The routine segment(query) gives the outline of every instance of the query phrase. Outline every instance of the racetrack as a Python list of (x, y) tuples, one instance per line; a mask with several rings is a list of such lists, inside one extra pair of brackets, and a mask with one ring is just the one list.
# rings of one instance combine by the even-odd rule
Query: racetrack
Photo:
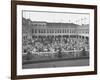
[(88, 66), (89, 64), (89, 59), (87, 58), (83, 59), (78, 59), (74, 60), (76, 59), (72, 60), (65, 60), (57, 61), (53, 61), (45, 62), (47, 61), (43, 62), (33, 63), (27, 64), (23, 64), (22, 67), (24, 69), (39, 68), (47, 68), (60, 67), (67, 67), (80, 66)]

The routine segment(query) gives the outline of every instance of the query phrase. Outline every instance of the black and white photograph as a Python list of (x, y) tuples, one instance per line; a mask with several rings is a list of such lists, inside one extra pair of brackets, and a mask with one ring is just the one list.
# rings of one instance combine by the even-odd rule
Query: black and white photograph
[(22, 67), (23, 69), (38, 68), (48, 68), (53, 67), (53, 68), (58, 67), (62, 67), (85, 66), (89, 66), (89, 55), (90, 51), (89, 42), (89, 34), (90, 20), (89, 13), (82, 13), (64, 12), (53, 12), (41, 11), (23, 10), (22, 13)]

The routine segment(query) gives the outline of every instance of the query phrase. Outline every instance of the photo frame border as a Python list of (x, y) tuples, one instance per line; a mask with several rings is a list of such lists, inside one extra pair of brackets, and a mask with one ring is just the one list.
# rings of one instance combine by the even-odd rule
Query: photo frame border
[[(11, 1), (11, 78), (12, 80), (19, 79), (24, 79), (35, 78), (39, 78), (54, 77), (69, 76), (73, 76), (86, 75), (90, 75), (97, 74), (97, 6), (95, 5), (89, 5), (73, 4), (57, 3), (41, 2), (25, 1)], [(24, 5), (43, 6), (55, 7), (70, 8), (74, 8), (89, 9), (93, 9), (94, 11), (94, 71), (79, 72), (63, 73), (58, 73), (46, 74), (26, 75), (19, 75), (18, 77), (17, 72), (17, 15), (16, 17), (17, 13), (17, 5)]]

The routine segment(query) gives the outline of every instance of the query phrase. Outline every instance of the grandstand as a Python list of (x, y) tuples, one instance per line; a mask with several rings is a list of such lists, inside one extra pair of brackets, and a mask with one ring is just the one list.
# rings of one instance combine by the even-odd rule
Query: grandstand
[(22, 47), (22, 52), (23, 54), (27, 54), (29, 51), (32, 55), (33, 54), (36, 56), (48, 56), (55, 57), (55, 55), (61, 53), (63, 55), (65, 55), (66, 53), (67, 56), (71, 54), (74, 54), (71, 56), (76, 57), (81, 57), (82, 55), (81, 56), (82, 51), (85, 51), (86, 53), (86, 57), (89, 56), (89, 24), (84, 24), (80, 25), (72, 23), (61, 23), (39, 21), (32, 21), (29, 19), (22, 18)]

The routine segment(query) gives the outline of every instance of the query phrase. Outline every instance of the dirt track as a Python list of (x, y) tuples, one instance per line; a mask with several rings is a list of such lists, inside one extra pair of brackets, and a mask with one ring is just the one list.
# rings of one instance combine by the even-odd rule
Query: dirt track
[(23, 67), (22, 65), (23, 69), (39, 68), (44, 68), (57, 67), (66, 67), (71, 66), (69, 67), (74, 66), (88, 66), (89, 64), (89, 59), (79, 59), (75, 60), (67, 60), (57, 61), (53, 61), (49, 62), (51, 61), (47, 62), (34, 63), (28, 64), (23, 64)]

